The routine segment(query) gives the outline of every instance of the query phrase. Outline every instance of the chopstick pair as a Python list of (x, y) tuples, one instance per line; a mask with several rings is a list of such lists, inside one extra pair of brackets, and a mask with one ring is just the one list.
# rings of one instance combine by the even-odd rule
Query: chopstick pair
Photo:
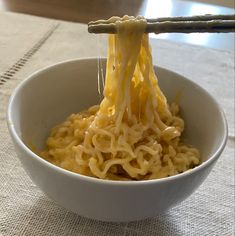
[[(224, 33), (235, 32), (235, 15), (200, 15), (198, 16), (174, 17), (168, 17), (152, 19), (147, 19), (147, 25), (145, 33), (157, 33), (155, 34), (164, 33), (193, 33), (197, 32)], [(118, 32), (115, 26), (115, 23), (111, 23), (107, 20), (101, 20), (97, 21), (93, 21), (88, 23), (88, 33), (109, 33), (113, 34)]]

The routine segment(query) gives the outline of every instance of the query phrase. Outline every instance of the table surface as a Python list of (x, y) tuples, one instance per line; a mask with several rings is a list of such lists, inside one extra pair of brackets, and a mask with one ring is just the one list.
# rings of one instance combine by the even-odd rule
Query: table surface
[(233, 235), (234, 229), (234, 117), (234, 54), (231, 52), (206, 48), (156, 39), (151, 40), (154, 63), (183, 75), (199, 84), (212, 94), (224, 110), (227, 118), (229, 130), (229, 138), (225, 149), (211, 173), (206, 180), (193, 195), (177, 206), (165, 213), (152, 218), (141, 221), (128, 223), (106, 223), (84, 218), (66, 210), (55, 203), (41, 192), (39, 188), (32, 182), (23, 169), (17, 157), (7, 129), (6, 118), (6, 112), (9, 97), (16, 86), (33, 72), (46, 66), (65, 60), (84, 57), (106, 56), (106, 37), (89, 35), (85, 25), (77, 23), (71, 23), (55, 20), (12, 13), (0, 13), (0, 19), (0, 125), (0, 235), (111, 235)]

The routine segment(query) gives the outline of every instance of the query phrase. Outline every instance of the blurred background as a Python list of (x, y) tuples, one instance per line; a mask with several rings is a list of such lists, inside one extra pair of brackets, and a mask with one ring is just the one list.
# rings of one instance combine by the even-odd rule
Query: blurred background
[[(87, 23), (90, 21), (104, 18), (108, 18), (114, 15), (123, 16), (124, 14), (133, 15), (142, 15), (147, 18), (154, 18), (168, 16), (182, 16), (208, 14), (235, 14), (235, 0), (196, 0), (192, 1), (184, 0), (0, 0), (0, 11), (6, 11), (17, 12), (34, 15), (57, 19), (76, 22)], [(219, 49), (231, 51), (235, 51), (235, 37), (234, 33), (224, 34), (213, 34), (205, 33), (201, 34), (197, 33), (189, 34), (174, 34), (164, 34), (156, 35), (152, 34), (151, 37), (164, 39), (204, 46)]]

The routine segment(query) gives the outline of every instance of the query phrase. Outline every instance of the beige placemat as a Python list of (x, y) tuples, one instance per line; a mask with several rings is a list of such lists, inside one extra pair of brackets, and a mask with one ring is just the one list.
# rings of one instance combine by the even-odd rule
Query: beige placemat
[(61, 61), (75, 58), (106, 55), (106, 41), (103, 36), (97, 37), (87, 34), (86, 26), (75, 23), (70, 23), (11, 13), (0, 13), (0, 78), (1, 82), (0, 87), (0, 235), (106, 235), (215, 235), (233, 235), (234, 231), (234, 111), (234, 53), (227, 52), (158, 40), (152, 42), (154, 63), (184, 75), (198, 83), (210, 92), (224, 108), (229, 126), (229, 140), (225, 150), (212, 172), (203, 184), (193, 195), (176, 207), (165, 213), (153, 218), (138, 222), (124, 223), (105, 223), (83, 218), (60, 207), (42, 193), (32, 182), (24, 171), (16, 155), (7, 129), (5, 113), (9, 97), (15, 86), (33, 72), (45, 66)]

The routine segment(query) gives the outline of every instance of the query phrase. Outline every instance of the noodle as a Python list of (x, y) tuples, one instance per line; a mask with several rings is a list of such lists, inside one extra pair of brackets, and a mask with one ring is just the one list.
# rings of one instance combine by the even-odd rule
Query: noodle
[(199, 164), (200, 158), (198, 150), (182, 143), (180, 139), (184, 128), (184, 121), (178, 116), (179, 110), (178, 105), (174, 104), (169, 106), (165, 97), (158, 85), (158, 81), (154, 72), (148, 35), (144, 33), (146, 22), (141, 16), (136, 18), (125, 16), (121, 18), (111, 18), (110, 22), (116, 23), (117, 34), (109, 36), (108, 58), (106, 67), (106, 78), (104, 90), (104, 97), (100, 105), (94, 106), (85, 111), (69, 116), (65, 122), (53, 128), (47, 143), (47, 149), (41, 153), (42, 157), (54, 164), (71, 171), (85, 175), (103, 179), (120, 180), (144, 180), (161, 178), (174, 175), (188, 170)]

